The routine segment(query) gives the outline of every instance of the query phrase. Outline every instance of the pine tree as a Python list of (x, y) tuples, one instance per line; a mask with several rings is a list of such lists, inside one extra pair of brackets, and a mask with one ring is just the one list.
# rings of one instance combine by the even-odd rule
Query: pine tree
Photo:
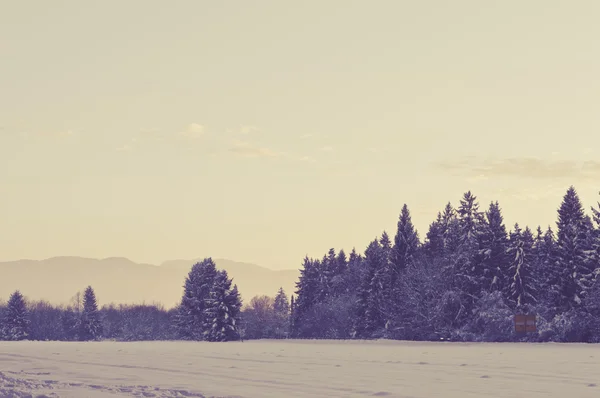
[(290, 305), (286, 294), (282, 287), (280, 287), (274, 300), (273, 307), (275, 318), (276, 333), (280, 336), (287, 334), (287, 326), (289, 322), (288, 318), (290, 317)]
[(394, 239), (394, 243), (391, 256), (391, 261), (393, 265), (394, 272), (399, 274), (405, 271), (413, 262), (419, 246), (419, 237), (413, 225), (408, 207), (404, 204), (401, 211), (397, 225), (397, 231)]
[(89, 286), (84, 290), (83, 304), (83, 308), (80, 319), (79, 328), (79, 339), (85, 341), (98, 339), (101, 335), (102, 329), (95, 292), (91, 286)]
[(533, 248), (533, 237), (528, 227), (523, 233), (516, 223), (515, 230), (511, 235), (509, 250), (510, 255), (512, 259), (510, 268), (508, 270), (511, 276), (510, 283), (508, 290), (508, 299), (518, 311), (528, 312), (529, 306), (536, 303), (536, 290), (532, 273), (532, 261), (531, 252)]
[(503, 291), (507, 278), (507, 271), (506, 266), (507, 260), (506, 253), (508, 241), (507, 233), (500, 207), (497, 201), (491, 203), (488, 210), (485, 214), (485, 219), (482, 226), (482, 231), (480, 239), (483, 258), (483, 289), (491, 291)]
[(444, 253), (444, 228), (442, 220), (442, 215), (439, 211), (436, 220), (432, 223), (429, 226), (428, 232), (426, 234), (425, 241), (423, 245), (423, 251), (430, 260), (443, 257)]
[(208, 297), (205, 301), (203, 328), (204, 339), (208, 341), (215, 342), (231, 341), (239, 339), (239, 333), (237, 327), (241, 305), (241, 300), (236, 286), (231, 288), (232, 281), (225, 270), (217, 271)]
[(338, 253), (338, 254), (334, 261), (334, 275), (332, 281), (332, 294), (334, 297), (338, 297), (343, 294), (347, 293), (349, 290), (349, 286), (346, 284), (346, 280), (345, 276), (348, 271), (348, 260), (346, 254), (342, 248)]
[(483, 222), (483, 215), (479, 210), (479, 205), (474, 195), (469, 191), (463, 196), (458, 209), (458, 227), (459, 245), (453, 259), (456, 286), (461, 293), (466, 310), (465, 314), (470, 313), (475, 301), (479, 298), (484, 286), (483, 272), (482, 265), (483, 257), (479, 250), (479, 243)]
[(356, 337), (371, 337), (372, 334), (379, 329), (383, 329), (385, 325), (386, 319), (384, 312), (385, 300), (384, 296), (385, 280), (385, 272), (382, 270), (385, 266), (383, 249), (377, 237), (369, 245), (365, 251), (365, 260), (367, 271), (359, 289), (353, 335)]
[(29, 337), (29, 323), (27, 305), (22, 294), (18, 290), (12, 293), (8, 301), (4, 316), (4, 334), (6, 339), (13, 341), (24, 340)]
[(319, 269), (320, 265), (318, 260), (314, 260), (305, 255), (300, 273), (299, 279), (296, 283), (296, 297), (292, 323), (293, 323), (292, 335), (296, 337), (305, 337), (310, 331), (303, 327), (304, 317), (317, 301), (320, 293), (319, 290), (320, 285), (319, 274)]
[(582, 204), (575, 189), (571, 186), (565, 195), (558, 211), (557, 256), (558, 289), (560, 296), (557, 306), (565, 310), (578, 306), (588, 290), (591, 286), (593, 279), (593, 270), (588, 268), (589, 264), (586, 255), (591, 248), (585, 246), (588, 242), (586, 238), (587, 234), (592, 232), (586, 229), (585, 217)]
[(456, 254), (461, 244), (460, 224), (457, 212), (453, 207), (450, 202), (448, 202), (442, 214), (441, 227), (444, 240), (444, 255), (447, 257)]
[(217, 273), (216, 266), (212, 258), (206, 258), (203, 260), (193, 265), (185, 281), (184, 288), (184, 293), (180, 304), (178, 308), (177, 319), (177, 329), (181, 338), (188, 340), (203, 340), (204, 336), (205, 314), (206, 302), (209, 298)]

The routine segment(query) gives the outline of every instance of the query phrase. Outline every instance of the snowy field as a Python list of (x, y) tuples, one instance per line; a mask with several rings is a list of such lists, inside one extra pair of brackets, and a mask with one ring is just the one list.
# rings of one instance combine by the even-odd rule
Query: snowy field
[(264, 340), (227, 343), (161, 342), (120, 343), (116, 342), (71, 343), (61, 342), (0, 342), (0, 397), (173, 397), (342, 397), (396, 397), (417, 398), (554, 397), (571, 398), (600, 397), (600, 346), (573, 344), (497, 344), (417, 343), (382, 341), (365, 342), (321, 341), (276, 341)]

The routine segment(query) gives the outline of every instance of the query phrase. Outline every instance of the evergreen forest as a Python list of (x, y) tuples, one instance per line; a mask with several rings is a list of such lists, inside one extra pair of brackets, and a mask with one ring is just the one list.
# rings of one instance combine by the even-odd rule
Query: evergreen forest
[[(244, 304), (232, 279), (209, 258), (193, 265), (183, 285), (183, 293), (179, 306), (169, 309), (154, 304), (122, 305), (109, 304), (100, 307), (92, 286), (76, 294), (68, 306), (56, 306), (44, 301), (28, 301), (18, 289), (0, 307), (0, 338), (6, 340), (56, 340), (71, 341), (116, 340), (122, 341), (159, 340), (227, 341), (268, 338), (323, 339), (384, 339), (441, 341), (461, 341), (600, 342), (600, 203), (587, 213), (574, 187), (570, 187), (559, 204), (556, 226), (505, 225), (500, 205), (496, 201), (483, 208), (471, 192), (466, 192), (455, 207), (450, 202), (438, 214), (422, 238), (416, 231), (407, 205), (402, 206), (393, 236), (384, 231), (367, 244), (363, 252), (330, 249), (322, 258), (303, 258), (295, 292), (289, 295), (281, 289), (272, 296), (256, 296)], [(514, 314), (536, 315), (537, 332), (517, 335), (514, 330)]]

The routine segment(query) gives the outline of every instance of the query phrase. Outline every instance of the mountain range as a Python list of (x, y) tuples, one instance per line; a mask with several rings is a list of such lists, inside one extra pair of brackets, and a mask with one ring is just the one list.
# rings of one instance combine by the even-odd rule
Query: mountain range
[[(178, 304), (181, 298), (185, 279), (193, 264), (200, 260), (170, 260), (159, 265), (136, 263), (124, 257), (113, 257), (102, 259), (75, 257), (54, 257), (44, 260), (23, 260), (0, 262), (0, 299), (6, 301), (11, 293), (18, 289), (23, 295), (32, 300), (46, 300), (54, 304), (67, 304), (78, 291), (83, 291), (88, 284), (93, 287), (100, 305), (112, 303), (121, 304), (159, 303), (169, 308)], [(288, 296), (295, 290), (295, 283), (300, 275), (299, 270), (273, 270), (253, 264), (233, 261), (225, 259), (214, 259), (218, 269), (226, 270), (237, 286), (244, 302), (248, 303), (253, 296), (260, 295), (275, 296), (279, 288), (283, 287)]]

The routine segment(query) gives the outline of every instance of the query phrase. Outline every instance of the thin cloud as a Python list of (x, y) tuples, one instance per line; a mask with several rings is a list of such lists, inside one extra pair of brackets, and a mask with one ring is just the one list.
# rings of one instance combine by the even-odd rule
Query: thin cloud
[(251, 133), (260, 131), (260, 129), (254, 126), (244, 125), (246, 126), (241, 126), (239, 131), (240, 133), (241, 134), (246, 135)]
[(251, 157), (272, 158), (284, 156), (281, 152), (277, 152), (272, 150), (268, 148), (255, 146), (247, 142), (237, 140), (233, 140), (232, 145), (229, 149), (229, 151), (241, 156), (247, 157)]
[(478, 158), (473, 156), (470, 156), (459, 159), (439, 161), (434, 164), (436, 168), (456, 175), (494, 177), (515, 177), (537, 179), (555, 179), (560, 178), (576, 180), (600, 178), (600, 162), (594, 161), (577, 162), (570, 160), (547, 159), (545, 160), (539, 158), (529, 157), (495, 158)]
[(334, 150), (333, 147), (329, 146), (324, 146), (322, 147), (321, 147), (317, 150), (324, 152), (332, 152)]
[(309, 163), (316, 163), (317, 161), (317, 160), (309, 156), (303, 156), (298, 158), (299, 161)]
[(205, 134), (205, 128), (204, 126), (197, 123), (192, 123), (185, 127), (187, 128), (178, 134), (187, 138), (198, 138)]

